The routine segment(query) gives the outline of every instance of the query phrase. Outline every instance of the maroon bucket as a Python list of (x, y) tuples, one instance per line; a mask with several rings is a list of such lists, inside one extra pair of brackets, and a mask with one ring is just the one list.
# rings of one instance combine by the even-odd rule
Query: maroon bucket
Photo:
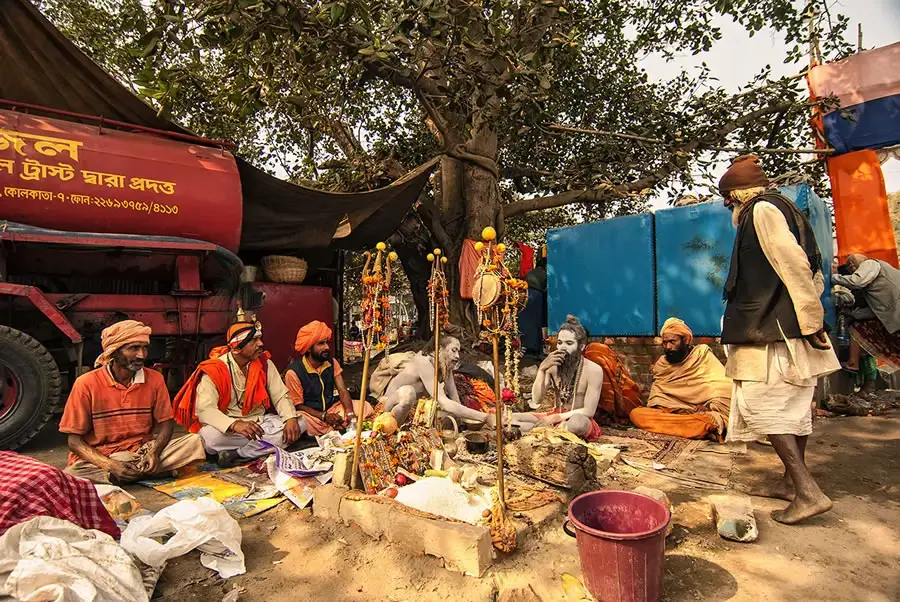
[[(566, 533), (576, 539), (586, 587), (599, 602), (655, 602), (661, 598), (663, 591), (663, 569), (665, 546), (665, 531), (671, 516), (669, 510), (661, 503), (651, 498), (634, 492), (606, 490), (585, 493), (575, 498), (568, 507), (568, 521), (562, 526)], [(576, 528), (574, 533), (568, 528), (569, 522)]]

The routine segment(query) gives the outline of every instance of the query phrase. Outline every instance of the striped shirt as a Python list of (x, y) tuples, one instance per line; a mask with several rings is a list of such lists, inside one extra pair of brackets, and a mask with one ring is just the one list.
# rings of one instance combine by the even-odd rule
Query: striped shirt
[[(170, 398), (164, 378), (159, 372), (146, 368), (137, 372), (132, 383), (126, 387), (115, 381), (108, 366), (104, 366), (81, 376), (75, 381), (65, 407), (59, 430), (64, 433), (81, 435), (86, 443), (106, 456), (114, 453), (135, 451), (144, 443), (152, 439), (155, 426), (174, 417)], [(70, 453), (68, 463), (81, 459)]]

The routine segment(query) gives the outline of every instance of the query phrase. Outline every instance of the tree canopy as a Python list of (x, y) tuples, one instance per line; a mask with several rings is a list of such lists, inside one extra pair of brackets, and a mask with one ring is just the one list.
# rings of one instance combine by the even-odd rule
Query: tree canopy
[[(42, 0), (40, 9), (91, 57), (166, 115), (202, 136), (233, 139), (244, 157), (303, 184), (354, 191), (378, 187), (436, 155), (443, 156), (432, 186), (394, 237), (422, 316), (424, 287), (417, 291), (416, 278), (425, 273), (423, 252), (435, 245), (449, 249), (453, 261), (463, 240), (490, 224), (518, 240), (537, 242), (548, 227), (645, 210), (648, 195), (659, 190), (678, 191), (705, 177), (720, 149), (808, 147), (810, 106), (802, 77), (773, 77), (771, 65), (759, 65), (758, 75), (737, 93), (724, 90), (705, 67), (653, 82), (640, 64), (646, 55), (706, 54), (722, 37), (719, 18), (733, 19), (753, 34), (772, 29), (784, 40), (785, 61), (804, 73), (811, 44), (831, 60), (853, 51), (845, 39), (846, 18), (829, 13), (826, 2), (781, 0), (322, 0)], [(798, 170), (821, 182), (822, 166), (809, 155), (774, 153), (761, 156), (770, 173)]]

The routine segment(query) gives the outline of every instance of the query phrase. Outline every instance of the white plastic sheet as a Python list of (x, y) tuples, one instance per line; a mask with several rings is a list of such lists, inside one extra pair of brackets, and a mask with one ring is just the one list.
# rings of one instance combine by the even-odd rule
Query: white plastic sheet
[(142, 581), (141, 572), (126, 551), (107, 534), (94, 530), (86, 530), (67, 521), (52, 517), (41, 516), (11, 527), (0, 539), (0, 599), (7, 600), (6, 595), (22, 602), (147, 602), (149, 598)]
[[(218, 572), (219, 576), (226, 579), (246, 572), (244, 555), (241, 549), (242, 534), (237, 522), (220, 503), (210, 498), (201, 498), (194, 500), (182, 500), (151, 517), (141, 516), (134, 518), (122, 534), (121, 545), (148, 565), (156, 567), (163, 566), (168, 560), (185, 554), (194, 549), (200, 549), (202, 565)], [(166, 537), (172, 535), (163, 543), (154, 538)]]

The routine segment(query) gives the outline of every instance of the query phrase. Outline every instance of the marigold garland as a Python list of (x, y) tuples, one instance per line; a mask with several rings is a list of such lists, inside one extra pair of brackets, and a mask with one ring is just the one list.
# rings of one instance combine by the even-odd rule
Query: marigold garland
[(390, 340), (391, 308), (390, 297), (391, 263), (397, 259), (396, 253), (392, 252), (385, 254), (386, 244), (381, 242), (376, 245), (375, 255), (368, 251), (364, 253), (366, 258), (362, 276), (362, 322), (363, 344), (365, 349), (382, 350), (386, 348)]

